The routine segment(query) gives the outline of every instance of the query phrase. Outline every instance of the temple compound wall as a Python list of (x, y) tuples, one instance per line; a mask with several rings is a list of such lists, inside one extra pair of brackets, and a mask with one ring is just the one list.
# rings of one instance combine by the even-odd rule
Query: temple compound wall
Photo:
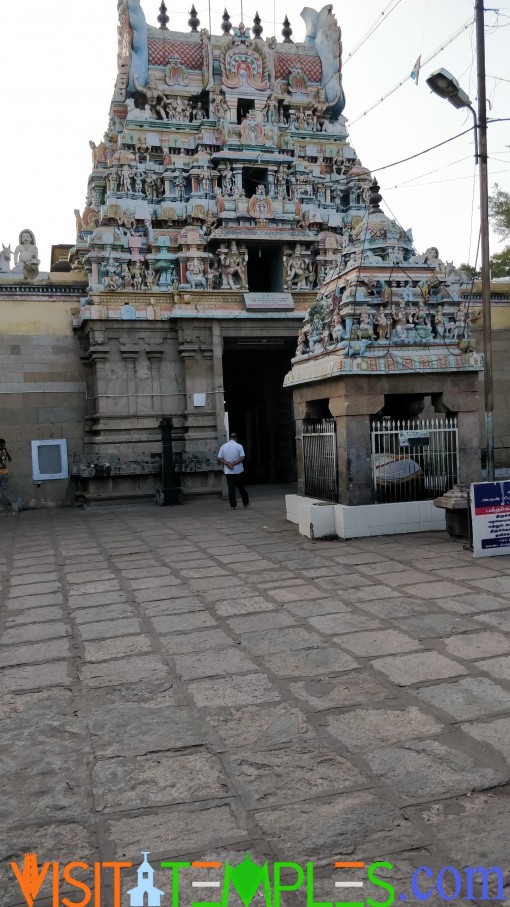
[[(510, 467), (510, 294), (510, 279), (494, 282), (491, 286), (491, 303), (493, 368), (494, 414), (494, 441), (496, 467)], [(483, 350), (481, 299), (481, 288), (478, 281), (473, 288), (471, 305), (476, 314), (472, 324), (472, 338), (478, 349)], [(485, 431), (485, 424), (483, 412), (483, 386), (480, 390), (481, 433), (482, 439)]]
[(13, 499), (19, 498), (23, 505), (32, 507), (73, 503), (68, 480), (33, 480), (32, 442), (66, 439), (69, 463), (78, 462), (83, 454), (86, 401), (85, 373), (80, 359), (78, 342), (72, 331), (72, 312), (79, 300), (76, 290), (63, 282), (62, 275), (54, 275), (58, 282), (52, 287), (48, 281), (43, 294), (27, 286), (22, 294), (19, 287), (0, 287), (0, 435), (6, 439), (12, 462), (10, 469), (10, 486)]

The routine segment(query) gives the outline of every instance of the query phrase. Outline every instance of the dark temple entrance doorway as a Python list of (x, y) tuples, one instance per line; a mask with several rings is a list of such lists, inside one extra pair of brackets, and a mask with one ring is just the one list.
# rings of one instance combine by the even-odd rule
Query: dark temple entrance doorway
[(225, 397), (225, 409), (228, 414), (230, 431), (237, 433), (246, 453), (245, 469), (248, 484), (291, 482), (296, 480), (295, 434), (291, 392), (283, 389), (284, 376), (290, 370), (290, 361), (295, 349), (295, 338), (225, 340), (223, 358), (223, 374)]

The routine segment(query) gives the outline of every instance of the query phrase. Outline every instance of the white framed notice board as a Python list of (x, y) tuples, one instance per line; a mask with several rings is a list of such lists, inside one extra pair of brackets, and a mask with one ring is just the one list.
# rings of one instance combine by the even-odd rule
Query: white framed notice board
[(506, 554), (510, 554), (510, 480), (493, 482), (475, 483), (471, 484), (471, 507), (473, 539), (473, 551), (474, 557), (486, 557)]

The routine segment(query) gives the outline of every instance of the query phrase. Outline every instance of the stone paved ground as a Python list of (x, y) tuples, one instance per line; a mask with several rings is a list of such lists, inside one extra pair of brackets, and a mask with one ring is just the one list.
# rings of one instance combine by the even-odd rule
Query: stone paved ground
[[(391, 860), (399, 893), (409, 891), (409, 876), (416, 866), (508, 865), (510, 818), (510, 557), (477, 560), (441, 533), (339, 542), (311, 542), (284, 520), (283, 497), (261, 495), (250, 510), (233, 512), (218, 499), (158, 510), (150, 504), (24, 514), (0, 519), (2, 593), (0, 661), (0, 828), (0, 905), (12, 907), (25, 902), (5, 869), (5, 861), (35, 850), (42, 860), (132, 859), (138, 866), (140, 850), (147, 848), (156, 864), (160, 858), (241, 858), (247, 849), (254, 857), (317, 863), (316, 898), (334, 902), (333, 859)], [(283, 904), (304, 903), (295, 895), (288, 895)], [(385, 898), (380, 888), (373, 895), (376, 904)]]

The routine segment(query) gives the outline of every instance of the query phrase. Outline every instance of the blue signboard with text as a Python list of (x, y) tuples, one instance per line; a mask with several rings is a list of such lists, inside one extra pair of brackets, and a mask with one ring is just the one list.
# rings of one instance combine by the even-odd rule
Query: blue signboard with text
[(471, 485), (471, 508), (473, 532), (473, 552), (475, 557), (485, 557), (506, 554), (510, 554), (510, 480), (498, 482), (475, 483)]

